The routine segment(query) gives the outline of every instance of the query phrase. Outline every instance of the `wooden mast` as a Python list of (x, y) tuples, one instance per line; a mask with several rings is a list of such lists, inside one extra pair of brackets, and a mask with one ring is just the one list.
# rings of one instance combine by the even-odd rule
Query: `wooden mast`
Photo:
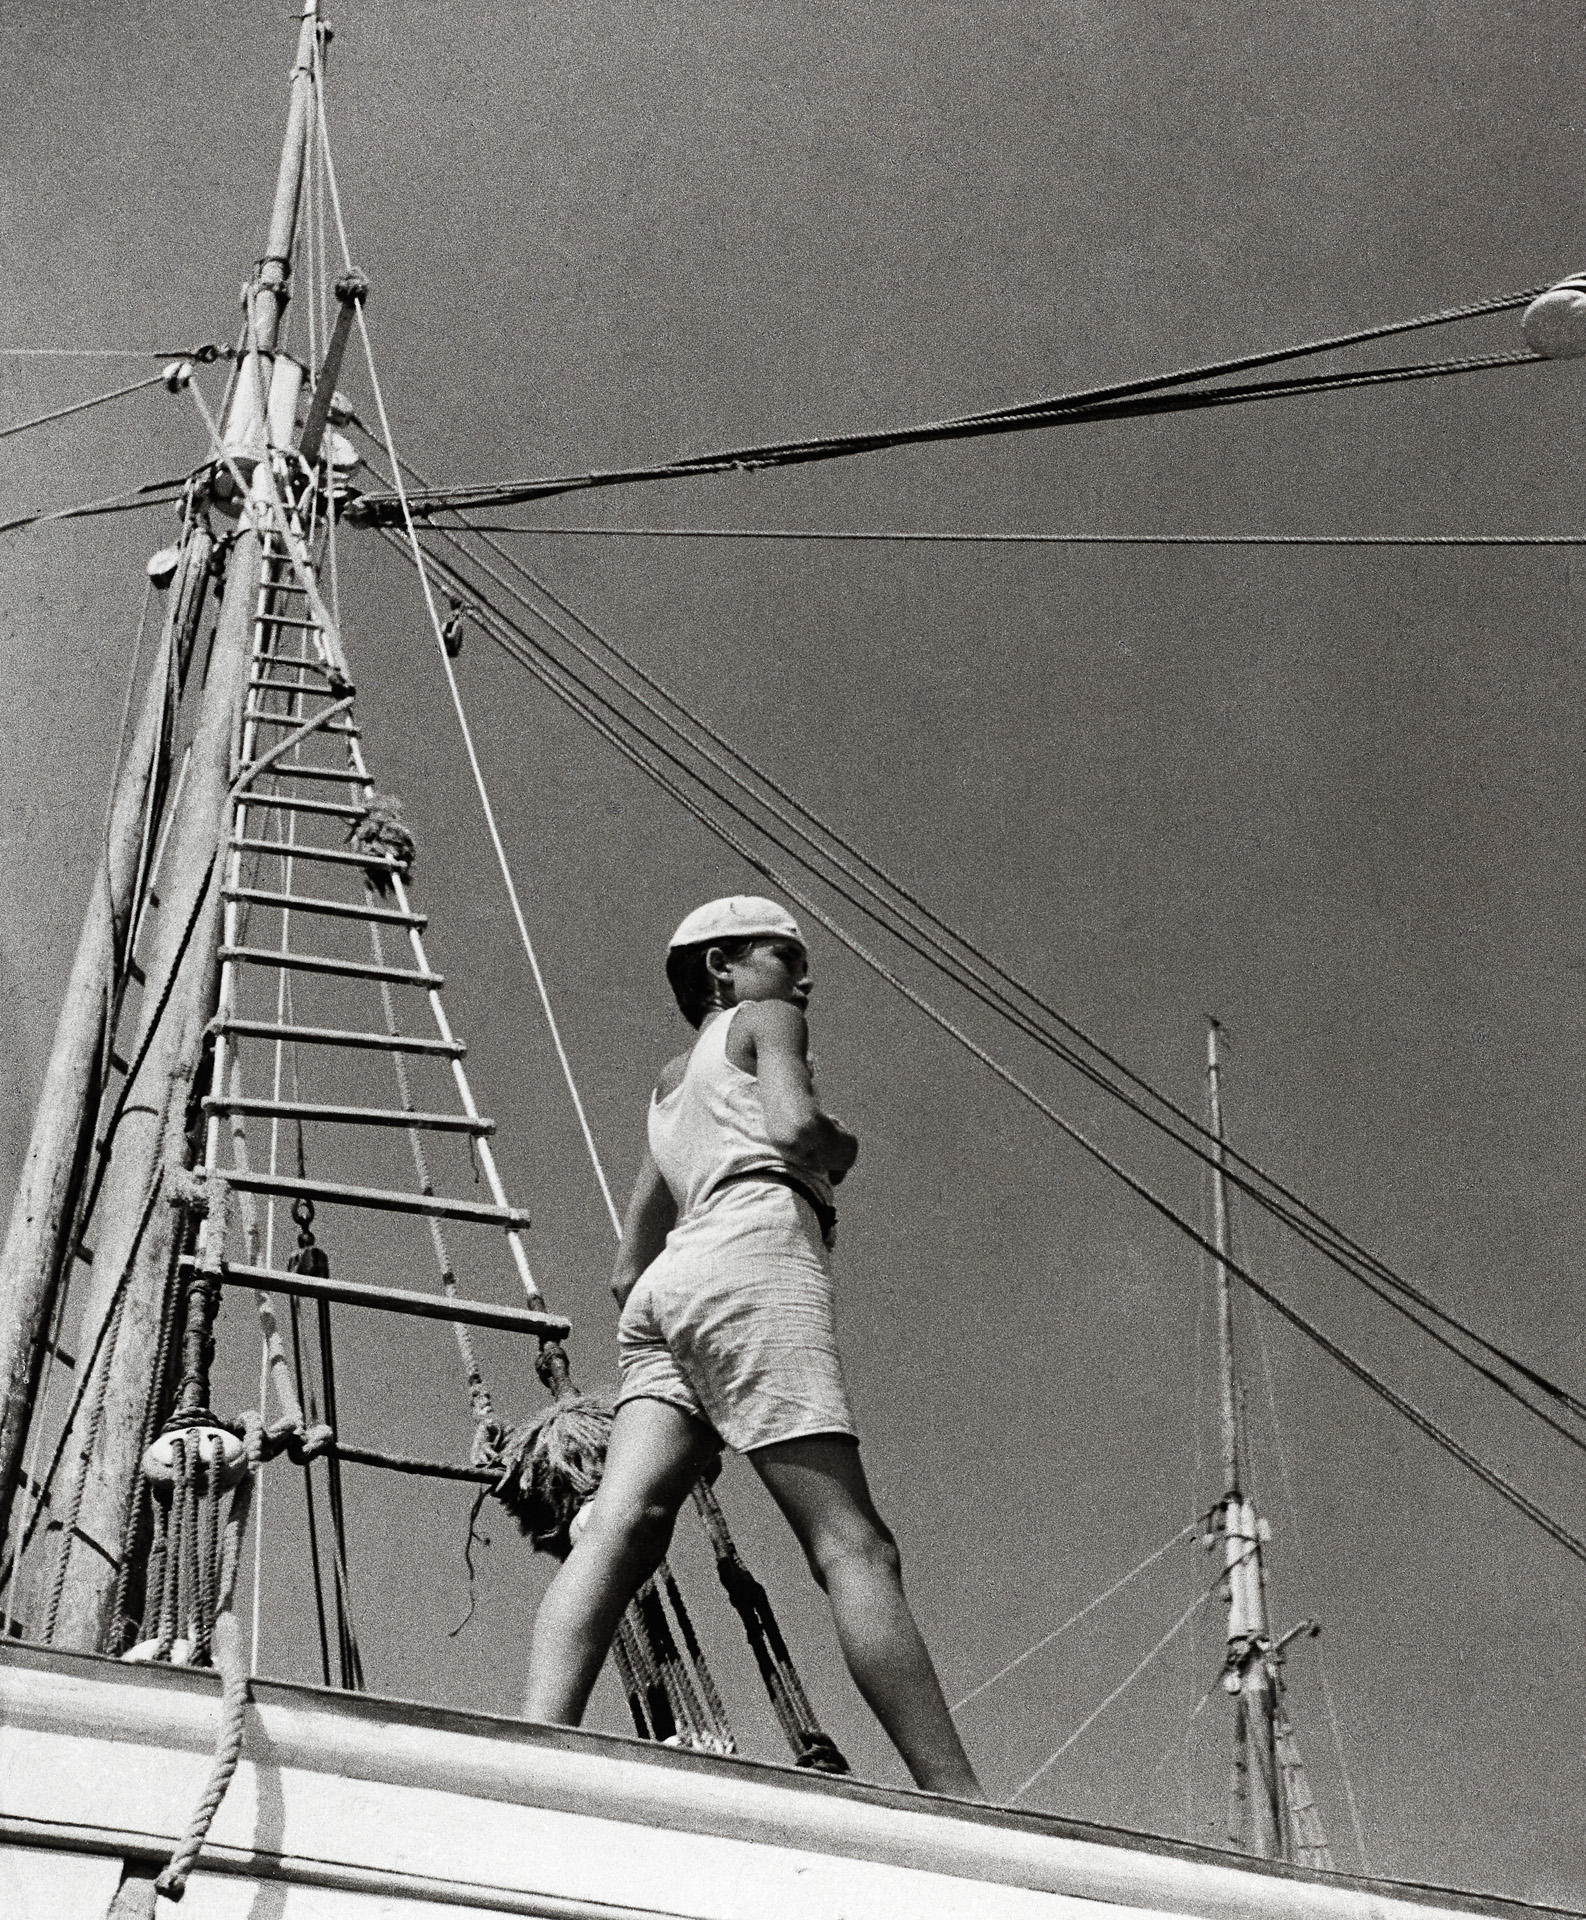
[(1243, 1438), (1233, 1342), (1229, 1217), (1224, 1160), (1217, 1021), (1208, 1021), (1207, 1074), (1210, 1130), (1214, 1137), (1212, 1176), (1220, 1370), (1220, 1426), (1224, 1488), (1222, 1511), (1228, 1612), (1225, 1685), (1235, 1699), (1234, 1799), (1246, 1815), (1234, 1824), (1233, 1838), (1261, 1858), (1287, 1858), (1282, 1779), (1278, 1756), (1276, 1683), (1261, 1568), (1262, 1524), (1242, 1485)]
[(171, 705), (179, 697), (204, 607), (213, 542), (206, 526), (188, 522), (168, 600), (161, 647), (150, 673), (132, 735), (116, 775), (101, 858), (96, 869), (36, 1111), (31, 1139), (0, 1258), (0, 1536), (3, 1540), (20, 1473), (38, 1357), (61, 1276), (73, 1254), (68, 1244), (92, 1150), (90, 1131), (100, 1099), (109, 1017), (125, 976), (131, 926), (148, 852), (162, 807), (169, 766)]
[(166, 1306), (173, 1279), (178, 1214), (168, 1202), (168, 1177), (191, 1163), (188, 1126), (217, 990), (223, 823), (249, 666), (254, 615), (262, 571), (264, 503), (268, 496), (269, 394), (282, 315), (286, 308), (312, 110), (318, 0), (305, 0), (291, 78), (289, 118), (278, 171), (268, 241), (251, 289), (252, 339), (240, 370), (227, 444), (264, 455), (227, 558), (224, 594), (194, 728), (187, 776), (165, 855), (161, 914), (146, 969), (137, 1097), (125, 1103), (96, 1213), (100, 1224), (78, 1352), (99, 1351), (104, 1390), (96, 1380), (85, 1402), (84, 1439), (69, 1455), (86, 1473), (74, 1534), (59, 1543), (67, 1562), (55, 1644), (92, 1651), (104, 1645), (139, 1464)]

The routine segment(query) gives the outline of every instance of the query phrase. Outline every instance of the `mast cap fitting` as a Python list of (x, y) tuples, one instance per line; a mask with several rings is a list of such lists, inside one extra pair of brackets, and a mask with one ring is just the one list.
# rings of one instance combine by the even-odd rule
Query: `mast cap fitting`
[(778, 903), (760, 896), (734, 895), (715, 900), (695, 909), (680, 923), (669, 942), (669, 949), (694, 946), (708, 941), (741, 939), (761, 935), (789, 938), (804, 944), (802, 933), (793, 917)]

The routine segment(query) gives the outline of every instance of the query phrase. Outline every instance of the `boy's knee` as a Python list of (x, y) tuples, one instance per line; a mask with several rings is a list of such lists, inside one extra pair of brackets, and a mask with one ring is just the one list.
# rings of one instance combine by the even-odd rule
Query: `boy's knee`
[(895, 1581), (901, 1576), (901, 1557), (894, 1538), (884, 1526), (878, 1522), (843, 1525), (824, 1530), (810, 1545), (808, 1559), (814, 1578), (823, 1589), (828, 1588), (833, 1578), (846, 1573), (862, 1573)]
[(587, 1531), (598, 1534), (608, 1549), (647, 1563), (651, 1569), (664, 1555), (669, 1544), (675, 1520), (675, 1510), (663, 1500), (639, 1499), (596, 1506)]

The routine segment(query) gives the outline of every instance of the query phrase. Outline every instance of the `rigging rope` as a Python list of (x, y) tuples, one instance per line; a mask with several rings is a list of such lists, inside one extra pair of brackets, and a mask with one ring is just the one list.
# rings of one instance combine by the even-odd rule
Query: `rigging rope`
[[(784, 841), (777, 843), (854, 904), (884, 925), (916, 952), (936, 965), (1031, 1037), (1118, 1099), (1146, 1121), (1191, 1150), (1208, 1165), (1211, 1161), (1211, 1138), (1202, 1122), (1148, 1083), (1025, 984), (1000, 966), (990, 955), (941, 920), (923, 902), (745, 756), (565, 602), (495, 541), (484, 537), (483, 544), (516, 571), (634, 674), (744, 767), (824, 833), (854, 855), (872, 873), (922, 914), (929, 923), (974, 955), (1013, 990), (1028, 999), (1074, 1037), (1194, 1132), (1207, 1145), (1186, 1141), (1096, 1073), (1094, 1068), (1037, 1030), (1023, 1010), (1009, 1006), (1004, 995), (993, 986), (991, 1000), (980, 990), (990, 985), (973, 967), (967, 969), (974, 986), (962, 977), (966, 964), (957, 955), (945, 954), (940, 942), (929, 932), (924, 936), (939, 952), (927, 953), (886, 919), (845, 891)], [(1318, 1250), (1446, 1348), (1464, 1360), (1573, 1445), (1586, 1444), (1535, 1406), (1513, 1387), (1418, 1321), (1399, 1302), (1389, 1299), (1358, 1271), (1357, 1262), (1365, 1265), (1387, 1283), (1517, 1373), (1535, 1387), (1579, 1415), (1586, 1415), (1586, 1407), (1574, 1396), (1446, 1312), (1422, 1292), (1405, 1281), (1253, 1161), (1234, 1149), (1218, 1149), (1270, 1186), (1286, 1205), (1277, 1206), (1270, 1195), (1263, 1195), (1231, 1169), (1227, 1169), (1230, 1178), (1259, 1203), (1302, 1234)], [(548, 627), (631, 698), (637, 699), (644, 710), (746, 793), (851, 878), (874, 899), (882, 898), (870, 884), (817, 842), (718, 761), (698, 747), (674, 723), (629, 688), (552, 619), (503, 579), (499, 573), (444, 529), (437, 529), (442, 538), (482, 569), (524, 609)], [(768, 831), (707, 782), (701, 781), (708, 791), (762, 831)], [(1296, 1207), (1320, 1231), (1327, 1244), (1286, 1212), (1288, 1207)], [(571, 670), (558, 662), (595, 700), (602, 698)], [(476, 534), (482, 532), (459, 511), (457, 516), (467, 530)], [(698, 780), (700, 776), (691, 768), (682, 769)], [(674, 754), (666, 754), (675, 764), (682, 766)], [(659, 745), (652, 736), (646, 736), (652, 745)], [(527, 644), (535, 644), (518, 630)], [(637, 724), (619, 714), (630, 726)]]
[(1141, 1676), (1218, 1591), (1223, 1581), (1220, 1576), (1219, 1581), (1197, 1596), (1136, 1666), (1010, 1796), (1011, 1803), (1021, 1799), (1036, 1783)]
[[(479, 799), (514, 918), (568, 1091), (609, 1217), (620, 1239), (621, 1218), (603, 1167), (518, 894), (463, 703), (416, 530), (407, 506), (389, 420), (375, 364), (361, 300), (354, 309), (387, 457), (393, 462), (409, 542)], [(325, 171), (340, 226), (340, 205), (327, 146)]]
[[(706, 1662), (668, 1568), (662, 1568), (703, 1699), (686, 1697), (691, 1682), (667, 1630), (664, 1610), (652, 1586), (649, 1606), (642, 1592), (615, 1647), (642, 1732), (633, 1661), (653, 1658), (682, 1719), (681, 1731), (697, 1744), (733, 1751), (732, 1735)], [(417, 570), (456, 713), (511, 906), (586, 1147), (616, 1237), (621, 1239), (621, 1218), (604, 1171), (516, 891), (477, 754), (414, 523), (403, 504), (408, 544), (403, 550)], [(789, 1729), (797, 1764), (846, 1773), (847, 1763), (815, 1720), (762, 1589), (758, 1609), (740, 1610), (773, 1700)], [(402, 465), (395, 448), (361, 301), (354, 308), (384, 445), (402, 495)], [(316, 94), (322, 180), (328, 188), (345, 261), (350, 271), (351, 258), (320, 92)], [(694, 1498), (717, 1549), (718, 1572), (727, 1580), (727, 1567), (743, 1570), (709, 1490), (698, 1488)], [(548, 1366), (560, 1350), (543, 1350), (539, 1372), (560, 1399), (567, 1386), (566, 1361)], [(724, 1560), (718, 1535), (726, 1538), (730, 1552)]]
[(503, 505), (603, 487), (783, 467), (905, 446), (1260, 400), (1480, 371), (1538, 361), (1543, 357), (1529, 350), (1181, 392), (1169, 390), (1419, 329), (1523, 306), (1547, 288), (1542, 286), (1407, 320), (1346, 332), (1312, 342), (1049, 397), (1022, 405), (906, 427), (759, 444), (650, 465), (489, 485), (455, 486), (400, 499), (366, 494), (354, 517), (377, 522), (424, 512), (449, 505)]
[(1185, 1539), (1199, 1532), (1202, 1522), (1198, 1519), (1189, 1523), (1155, 1549), (1132, 1569), (1064, 1621), (1058, 1628), (1050, 1632), (969, 1692), (949, 1710), (955, 1714), (1081, 1622), (1109, 1599), (1113, 1597)]
[(135, 382), (79, 402), (19, 421), (0, 428), (0, 440), (4, 440), (34, 428), (79, 414), (166, 382), (166, 374), (162, 371)]
[[(885, 908), (882, 914), (860, 900), (756, 820), (630, 718), (553, 655), (544, 655), (610, 713), (635, 730), (678, 768), (830, 886), (844, 898), (877, 921), (904, 944), (944, 972), (974, 996), (1142, 1119), (1210, 1166), (1215, 1156), (1211, 1138), (1203, 1123), (1150, 1084), (1028, 986), (1007, 972), (989, 955), (934, 914), (918, 897), (878, 866), (754, 764), (666, 690), (631, 659), (521, 567), (517, 569), (613, 654), (736, 760), (799, 811), (821, 831), (855, 854), (856, 858), (919, 913), (930, 927), (921, 927), (918, 920), (904, 913), (905, 924), (927, 941), (930, 951), (886, 916), (902, 912), (845, 861), (821, 846), (811, 835), (690, 738), (640, 695), (635, 695), (615, 675), (485, 562), (461, 546), (455, 537), (441, 529), (443, 537), (507, 591), (518, 603), (573, 647), (575, 651), (643, 707), (644, 711), (669, 730), (691, 751), (741, 789)], [(1530, 1384), (1579, 1415), (1586, 1414), (1586, 1404), (1469, 1327), (1389, 1268), (1247, 1156), (1224, 1145), (1225, 1171), (1229, 1180), (1362, 1285), (1467, 1364), (1571, 1444), (1586, 1449), (1586, 1442), (1532, 1403), (1512, 1385), (1417, 1319), (1401, 1301), (1392, 1298), (1368, 1276), (1374, 1275), (1526, 1379)], [(930, 928), (940, 928), (942, 933), (984, 962), (986, 967), (1104, 1061), (1191, 1131), (1193, 1138), (1185, 1138), (1062, 1042), (1046, 1031), (980, 971), (951, 952)], [(467, 580), (445, 561), (434, 563), (456, 580)], [(536, 648), (536, 643), (519, 628), (513, 628), (525, 645)], [(1265, 1193), (1247, 1175), (1273, 1189)]]
[[(1325, 535), (1258, 533), (1179, 533), (866, 530), (771, 528), (688, 528), (649, 526), (587, 526), (481, 522), (465, 518), (463, 524), (473, 534), (502, 533), (559, 537), (610, 537), (668, 539), (797, 541), (830, 543), (1052, 546), (1239, 546), (1317, 548), (1389, 548), (1572, 547), (1586, 545), (1586, 534), (1431, 534)], [(423, 532), (441, 531), (429, 525)]]
[[(929, 922), (929, 929), (907, 914), (902, 917), (935, 951), (928, 951), (885, 916), (901, 912), (868, 881), (698, 744), (615, 674), (447, 530), (435, 530), (663, 726), (885, 908), (880, 915), (753, 818), (551, 654), (546, 656), (588, 693), (719, 800), (969, 992), (1154, 1127), (1210, 1165), (1214, 1157), (1211, 1137), (1201, 1121), (1155, 1088), (975, 944), (939, 918), (921, 900), (771, 778), (490, 539), (486, 544), (710, 739), (866, 867)], [(1512, 1385), (1427, 1326), (1366, 1276), (1372, 1273), (1578, 1416), (1586, 1413), (1578, 1398), (1476, 1332), (1397, 1274), (1246, 1155), (1225, 1147), (1228, 1178), (1369, 1290), (1572, 1444), (1586, 1447), (1586, 1442), (1535, 1406)], [(1170, 1114), (1196, 1137), (1188, 1140), (1044, 1030), (996, 984), (948, 949), (930, 928), (939, 929)], [(437, 567), (478, 590), (446, 562), (436, 559)], [(1265, 1194), (1237, 1169), (1241, 1168), (1273, 1190)], [(531, 637), (514, 628), (526, 645), (537, 646)]]
[(233, 356), (234, 350), (230, 346), (209, 343), (195, 348), (171, 349), (133, 349), (0, 346), (0, 357), (34, 357), (120, 359), (186, 359), (202, 363)]
[[(1170, 1223), (1205, 1250), (1221, 1257), (1212, 1242), (1180, 1213), (1018, 1078), (844, 929), (805, 892), (719, 821), (585, 702), (543, 668), (503, 617), (481, 604), (481, 624), (540, 682), (750, 866), (807, 912), (851, 952), (1016, 1093)], [(1574, 1555), (1586, 1562), (1586, 1543), (1561, 1524), (1497, 1470), (1490, 1467), (1405, 1396), (1393, 1388), (1237, 1262), (1228, 1259), (1229, 1270), (1368, 1387)]]
[(135, 489), (72, 507), (33, 510), (0, 523), (0, 534), (10, 533), (39, 524), (139, 510), (178, 502), (189, 482), (189, 476), (185, 475), (162, 481), (146, 483)]
[(999, 436), (1059, 426), (1091, 424), (1347, 390), (1544, 363), (1544, 357), (1527, 349), (1504, 353), (1155, 396), (1086, 405), (1056, 401), (1019, 414), (995, 415), (919, 428), (840, 437), (829, 441), (786, 443), (676, 460), (649, 467), (593, 471), (581, 475), (435, 489), (403, 500), (365, 493), (348, 505), (348, 516), (355, 524), (382, 525), (401, 519), (451, 508), (514, 505), (609, 487), (784, 467), (935, 441)]

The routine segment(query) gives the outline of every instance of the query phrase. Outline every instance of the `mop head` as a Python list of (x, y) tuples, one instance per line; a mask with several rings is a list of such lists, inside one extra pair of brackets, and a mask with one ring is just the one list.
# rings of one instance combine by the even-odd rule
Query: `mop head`
[(492, 1491), (536, 1549), (564, 1558), (571, 1546), (569, 1530), (576, 1514), (600, 1486), (613, 1418), (612, 1391), (568, 1392), (523, 1425), (504, 1430), (489, 1464), (499, 1473)]

